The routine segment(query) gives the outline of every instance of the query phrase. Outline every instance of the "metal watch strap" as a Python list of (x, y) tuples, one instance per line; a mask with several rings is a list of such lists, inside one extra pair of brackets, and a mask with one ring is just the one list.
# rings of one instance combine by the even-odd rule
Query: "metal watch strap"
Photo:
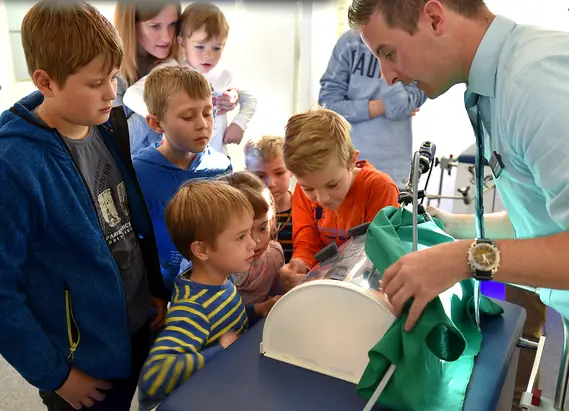
[[(492, 271), (491, 270), (487, 271), (484, 271), (476, 269), (473, 273), (473, 277), (477, 280), (482, 281), (488, 281), (493, 279)], [(493, 245), (494, 243), (490, 239), (484, 238), (477, 238), (476, 240), (476, 244), (489, 244)]]

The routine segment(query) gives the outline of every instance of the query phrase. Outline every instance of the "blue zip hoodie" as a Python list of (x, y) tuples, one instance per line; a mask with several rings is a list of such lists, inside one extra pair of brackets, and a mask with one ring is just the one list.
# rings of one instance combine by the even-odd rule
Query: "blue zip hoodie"
[[(0, 117), (0, 237), (0, 353), (28, 382), (41, 390), (49, 391), (57, 389), (66, 381), (71, 365), (97, 379), (129, 378), (131, 370), (130, 337), (121, 275), (102, 233), (92, 198), (58, 130), (39, 125), (30, 112), (42, 103), (44, 97), (37, 91), (17, 103)], [(168, 300), (169, 294), (162, 284), (151, 223), (130, 161), (127, 124), (123, 109), (112, 109), (110, 121), (100, 127), (100, 131), (124, 179), (131, 209), (133, 227), (139, 238), (152, 295)]]
[[(399, 188), (404, 187), (408, 179), (412, 154), (412, 124), (410, 115), (413, 109), (420, 107), (426, 100), (425, 94), (414, 85), (404, 86), (401, 82), (390, 87), (381, 75), (380, 63), (365, 44), (357, 32), (350, 30), (341, 36), (335, 46), (326, 71), (320, 80), (321, 88), (319, 96), (319, 104), (342, 115), (352, 126), (351, 136), (355, 147), (360, 151), (360, 159), (367, 160), (380, 170), (390, 175)], [(370, 119), (368, 101), (381, 99), (385, 107), (385, 115)]]
[(132, 160), (150, 213), (156, 237), (159, 257), (164, 283), (168, 289), (173, 290), (174, 286), (174, 281), (180, 270), (180, 264), (183, 258), (173, 243), (166, 226), (164, 214), (165, 207), (184, 182), (191, 179), (212, 178), (232, 172), (232, 167), (228, 157), (212, 149), (208, 145), (204, 151), (195, 156), (187, 170), (182, 169), (174, 165), (161, 154), (154, 145), (144, 149)]

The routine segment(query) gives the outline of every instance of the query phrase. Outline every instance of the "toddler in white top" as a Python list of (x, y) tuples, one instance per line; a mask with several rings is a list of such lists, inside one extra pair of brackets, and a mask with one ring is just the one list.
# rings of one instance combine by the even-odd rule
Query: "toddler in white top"
[[(256, 111), (257, 101), (253, 95), (233, 84), (233, 79), (229, 71), (217, 66), (222, 55), (229, 31), (229, 26), (225, 17), (219, 8), (211, 3), (203, 2), (194, 2), (185, 9), (180, 18), (180, 30), (178, 41), (181, 51), (179, 59), (168, 59), (156, 67), (185, 64), (189, 66), (203, 74), (212, 86), (212, 95), (215, 118), (213, 136), (210, 142), (212, 148), (227, 155), (226, 144), (240, 144), (248, 124)], [(144, 77), (127, 89), (123, 100), (125, 105), (137, 113), (145, 117), (148, 113), (143, 96), (146, 77)], [(239, 103), (239, 112), (228, 126), (227, 113), (235, 108)]]

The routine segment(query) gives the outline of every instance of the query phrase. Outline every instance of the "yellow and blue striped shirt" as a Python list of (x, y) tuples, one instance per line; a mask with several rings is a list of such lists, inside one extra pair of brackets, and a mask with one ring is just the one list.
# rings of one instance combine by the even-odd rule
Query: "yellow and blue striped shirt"
[(144, 396), (157, 400), (162, 399), (194, 374), (223, 349), (219, 343), (219, 338), (230, 330), (241, 335), (255, 319), (252, 307), (245, 307), (234, 284), (230, 280), (220, 286), (198, 284), (180, 276), (176, 280), (174, 293), (167, 317), (165, 329), (158, 336), (142, 369), (139, 388)]

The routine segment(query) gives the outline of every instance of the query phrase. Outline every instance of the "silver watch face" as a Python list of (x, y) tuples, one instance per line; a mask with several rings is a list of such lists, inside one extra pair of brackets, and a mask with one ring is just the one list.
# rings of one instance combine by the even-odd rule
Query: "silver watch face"
[(477, 269), (483, 271), (493, 271), (498, 267), (499, 263), (499, 254), (495, 246), (488, 244), (484, 243), (480, 243), (475, 245), (470, 252), (471, 259), (471, 264)]

